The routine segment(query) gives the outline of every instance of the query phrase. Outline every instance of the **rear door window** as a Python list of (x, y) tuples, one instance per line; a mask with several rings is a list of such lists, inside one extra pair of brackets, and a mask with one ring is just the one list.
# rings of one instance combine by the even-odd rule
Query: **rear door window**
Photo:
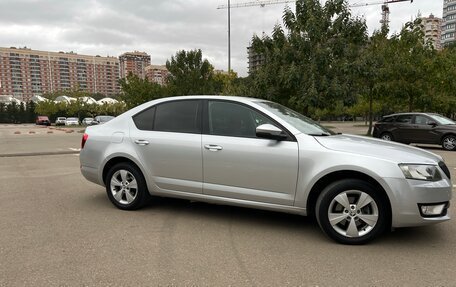
[(154, 119), (155, 115), (155, 105), (154, 107), (144, 110), (137, 114), (133, 117), (133, 120), (137, 128), (141, 130), (153, 130)]
[(392, 116), (388, 117), (385, 117), (379, 122), (386, 123), (394, 122), (394, 117)]
[(156, 106), (153, 128), (154, 131), (179, 132), (182, 133), (201, 133), (201, 109), (202, 105), (200, 100), (185, 100), (181, 101), (176, 101), (160, 104)]
[(397, 116), (396, 121), (397, 123), (410, 124), (412, 120), (413, 115), (399, 115), (401, 116)]

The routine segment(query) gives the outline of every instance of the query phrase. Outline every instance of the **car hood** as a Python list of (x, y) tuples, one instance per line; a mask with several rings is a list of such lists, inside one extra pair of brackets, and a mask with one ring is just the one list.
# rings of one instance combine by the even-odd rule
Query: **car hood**
[(342, 134), (344, 135), (324, 136), (314, 137), (321, 145), (329, 149), (339, 151), (352, 153), (362, 155), (375, 157), (399, 163), (420, 163), (435, 164), (442, 160), (442, 158), (435, 154), (419, 148), (409, 146), (402, 144), (375, 139), (362, 136), (348, 135)]

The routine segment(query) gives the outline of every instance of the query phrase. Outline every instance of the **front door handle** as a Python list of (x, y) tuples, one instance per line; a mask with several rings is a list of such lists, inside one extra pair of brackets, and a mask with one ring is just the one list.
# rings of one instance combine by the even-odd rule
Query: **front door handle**
[(208, 144), (203, 147), (206, 149), (212, 151), (217, 151), (222, 150), (222, 147), (218, 145)]
[(144, 146), (149, 144), (149, 142), (145, 140), (135, 140), (135, 143), (139, 145)]

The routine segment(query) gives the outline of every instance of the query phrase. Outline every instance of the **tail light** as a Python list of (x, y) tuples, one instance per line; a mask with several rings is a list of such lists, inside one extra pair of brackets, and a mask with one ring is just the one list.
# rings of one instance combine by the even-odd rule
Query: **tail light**
[(84, 133), (82, 138), (81, 145), (81, 149), (83, 149), (87, 140), (89, 136), (88, 134)]

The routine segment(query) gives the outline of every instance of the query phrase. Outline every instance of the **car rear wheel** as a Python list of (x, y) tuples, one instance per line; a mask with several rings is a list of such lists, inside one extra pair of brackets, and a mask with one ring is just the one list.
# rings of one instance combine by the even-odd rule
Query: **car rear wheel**
[(119, 163), (112, 167), (109, 171), (106, 178), (106, 189), (108, 197), (113, 204), (120, 209), (129, 210), (135, 210), (141, 208), (149, 201), (150, 197), (144, 177), (137, 167), (129, 163)]
[(442, 141), (442, 146), (445, 150), (452, 151), (456, 149), (456, 136), (452, 135), (448, 135), (444, 137)]
[(325, 188), (320, 195), (316, 204), (316, 215), (318, 223), (323, 231), (331, 238), (340, 243), (354, 245), (367, 243), (377, 237), (386, 230), (388, 223), (388, 204), (378, 190), (368, 182), (356, 179), (346, 179), (334, 183)]
[(391, 133), (386, 132), (382, 134), (381, 134), (380, 138), (383, 140), (388, 141), (393, 141), (393, 137)]

